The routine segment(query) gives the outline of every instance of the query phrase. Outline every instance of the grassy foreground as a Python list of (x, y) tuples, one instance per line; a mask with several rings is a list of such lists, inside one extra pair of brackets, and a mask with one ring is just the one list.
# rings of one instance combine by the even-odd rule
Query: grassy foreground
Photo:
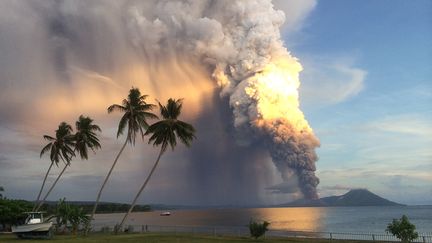
[(356, 243), (360, 242), (364, 243), (368, 241), (327, 240), (317, 239), (284, 238), (271, 238), (254, 240), (254, 239), (247, 237), (232, 237), (226, 236), (218, 237), (201, 235), (183, 234), (156, 233), (134, 234), (122, 234), (118, 235), (102, 234), (93, 234), (87, 237), (79, 236), (55, 236), (50, 240), (23, 240), (16, 238), (16, 236), (11, 234), (5, 235), (0, 235), (0, 242), (4, 243), (13, 242), (11, 243), (26, 242), (37, 243), (60, 242), (64, 243), (73, 242), (85, 243), (108, 242), (114, 243), (119, 242), (129, 242), (127, 243), (135, 242), (158, 243), (220, 243), (224, 242), (231, 243), (254, 242), (277, 243), (292, 243), (296, 242), (303, 243), (309, 242), (314, 243), (326, 243), (330, 242), (341, 243)]

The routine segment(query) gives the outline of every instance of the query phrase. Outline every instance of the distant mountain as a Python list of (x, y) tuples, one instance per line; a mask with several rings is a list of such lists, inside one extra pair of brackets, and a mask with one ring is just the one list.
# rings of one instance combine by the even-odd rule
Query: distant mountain
[(365, 189), (353, 189), (343, 195), (326, 197), (320, 199), (314, 200), (308, 200), (302, 199), (287, 203), (278, 206), (289, 207), (317, 207), (321, 206), (324, 207), (347, 206), (403, 206), (403, 204), (399, 204), (395, 202), (385, 199)]

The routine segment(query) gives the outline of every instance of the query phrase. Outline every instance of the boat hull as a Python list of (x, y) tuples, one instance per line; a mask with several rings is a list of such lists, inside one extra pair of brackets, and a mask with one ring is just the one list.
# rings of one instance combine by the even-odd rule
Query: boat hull
[(49, 231), (52, 226), (52, 222), (44, 222), (46, 223), (27, 224), (23, 225), (15, 226), (12, 227), (12, 232), (15, 233), (37, 232), (45, 232)]

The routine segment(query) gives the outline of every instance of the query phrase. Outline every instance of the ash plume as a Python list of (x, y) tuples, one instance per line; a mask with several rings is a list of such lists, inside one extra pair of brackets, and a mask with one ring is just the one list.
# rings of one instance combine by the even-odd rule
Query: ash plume
[[(128, 24), (135, 45), (142, 48), (148, 57), (159, 57), (161, 53), (171, 52), (184, 54), (189, 52), (210, 68), (212, 76), (217, 82), (221, 90), (220, 95), (229, 97), (234, 119), (233, 124), (236, 129), (239, 142), (246, 145), (265, 138), (266, 145), (274, 163), (280, 172), (283, 180), (287, 180), (290, 175), (295, 174), (298, 178), (301, 191), (306, 198), (317, 199), (316, 188), (319, 182), (315, 174), (317, 157), (314, 149), (320, 145), (299, 109), (297, 89), (299, 85), (298, 77), (301, 67), (296, 58), (292, 57), (283, 44), (279, 30), (284, 21), (284, 13), (275, 9), (270, 1), (155, 1), (150, 9), (147, 5), (139, 7), (135, 6), (130, 9), (132, 19)], [(280, 72), (279, 76), (273, 79), (283, 79), (281, 86), (274, 88), (268, 85), (276, 81), (267, 77), (275, 72)], [(285, 89), (295, 88), (289, 93), (281, 93), (278, 88)], [(288, 106), (280, 108), (276, 106)]]

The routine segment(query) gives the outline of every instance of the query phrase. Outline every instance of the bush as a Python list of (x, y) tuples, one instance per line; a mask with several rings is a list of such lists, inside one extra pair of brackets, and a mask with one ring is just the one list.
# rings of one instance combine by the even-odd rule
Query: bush
[(31, 211), (32, 205), (33, 207), (32, 203), (22, 200), (13, 200), (5, 198), (1, 198), (0, 201), (0, 223), (2, 230), (10, 230), (11, 226), (13, 225), (17, 225), (21, 224), (25, 222), (26, 216), (23, 212)]
[(67, 229), (71, 229), (73, 234), (77, 234), (81, 225), (85, 232), (89, 226), (90, 222), (90, 217), (85, 214), (82, 208), (75, 205), (72, 205), (66, 202), (64, 198), (59, 200), (57, 204), (56, 209), (54, 216), (56, 219), (56, 231), (59, 232), (63, 225), (63, 233), (65, 233)]
[(418, 238), (418, 234), (415, 230), (415, 227), (416, 228), (414, 224), (410, 223), (407, 216), (403, 215), (401, 219), (400, 220), (394, 219), (393, 219), (392, 223), (388, 224), (386, 231), (386, 232), (391, 233), (399, 239), (404, 243), (408, 243), (413, 241), (414, 239)]
[(270, 224), (269, 222), (265, 221), (261, 223), (256, 222), (251, 220), (249, 224), (249, 228), (251, 236), (255, 238), (256, 239), (265, 234), (266, 231), (268, 231), (268, 227)]

